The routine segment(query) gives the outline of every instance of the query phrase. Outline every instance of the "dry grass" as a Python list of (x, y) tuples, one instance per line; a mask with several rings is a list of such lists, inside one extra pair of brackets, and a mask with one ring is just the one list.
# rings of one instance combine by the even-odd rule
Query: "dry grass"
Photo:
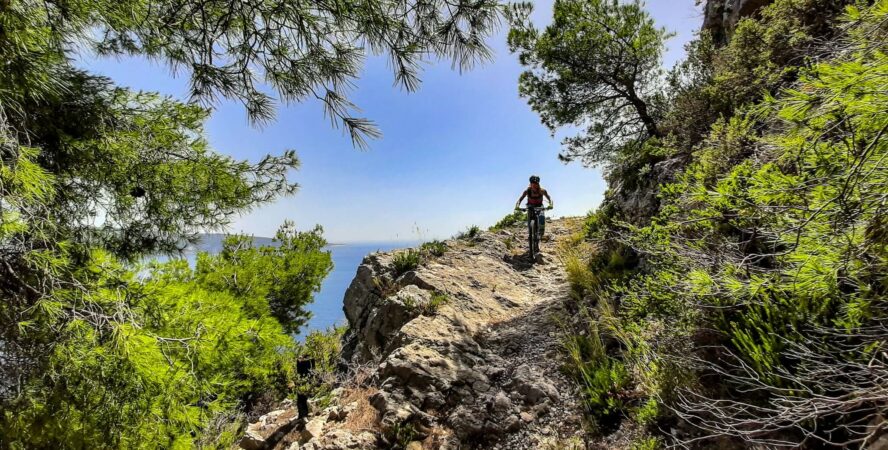
[(343, 391), (339, 398), (339, 405), (343, 407), (354, 404), (355, 408), (349, 413), (342, 424), (342, 428), (354, 432), (367, 431), (376, 432), (380, 431), (380, 413), (369, 403), (369, 398), (377, 393), (378, 389), (366, 384), (373, 371), (368, 367), (358, 367), (353, 369), (347, 380), (342, 383)]
[(371, 387), (356, 387), (352, 388), (345, 388), (340, 399), (340, 405), (343, 406), (354, 404), (355, 408), (350, 412), (342, 423), (341, 428), (345, 429), (352, 432), (370, 431), (375, 432), (379, 431), (380, 417), (380, 413), (369, 403), (369, 398), (378, 392), (378, 389)]
[(568, 438), (564, 439), (558, 438), (545, 438), (539, 442), (539, 449), (544, 450), (582, 450), (586, 448), (584, 442), (578, 436), (573, 438)]
[(436, 450), (442, 447), (451, 435), (453, 433), (443, 428), (436, 427), (431, 429), (427, 438), (423, 442), (421, 447), (425, 450)]

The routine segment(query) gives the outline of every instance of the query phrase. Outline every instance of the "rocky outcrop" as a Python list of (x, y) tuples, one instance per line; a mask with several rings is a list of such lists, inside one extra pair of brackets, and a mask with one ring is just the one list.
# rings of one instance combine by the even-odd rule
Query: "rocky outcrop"
[(717, 42), (724, 43), (729, 39), (741, 18), (750, 16), (754, 14), (763, 7), (771, 3), (774, 0), (708, 0), (705, 5), (704, 10), (704, 20), (702, 28), (709, 31)]
[[(509, 448), (533, 447), (539, 436), (576, 433), (581, 416), (573, 385), (559, 372), (557, 329), (552, 319), (559, 312), (568, 291), (562, 268), (551, 258), (542, 265), (532, 265), (523, 254), (523, 232), (520, 228), (499, 233), (483, 233), (475, 239), (448, 241), (448, 252), (399, 277), (391, 267), (391, 253), (367, 256), (345, 297), (345, 313), (349, 322), (345, 358), (350, 365), (370, 364), (376, 368), (373, 377), (379, 390), (370, 401), (380, 414), (381, 428), (409, 428), (427, 448), (458, 448), (472, 443)], [(565, 223), (553, 222), (547, 229), (556, 238), (567, 234)], [(425, 307), (433, 296), (448, 299), (431, 312)]]
[[(569, 292), (563, 269), (553, 256), (545, 257), (542, 263), (533, 265), (524, 254), (522, 228), (493, 233), (483, 232), (474, 239), (458, 239), (447, 242), (448, 250), (443, 256), (431, 258), (412, 271), (397, 275), (392, 266), (393, 254), (372, 254), (365, 258), (343, 301), (349, 329), (345, 339), (344, 367), (367, 366), (372, 373), (368, 379), (374, 392), (367, 400), (378, 414), (378, 448), (388, 448), (399, 435), (417, 448), (465, 448), (480, 444), (485, 448), (536, 448), (541, 440), (572, 436), (581, 430), (581, 408), (574, 384), (561, 373), (557, 317), (564, 317), (563, 306)], [(542, 244), (544, 253), (553, 254), (554, 241), (569, 234), (566, 221), (552, 221), (546, 229), (553, 241)], [(328, 426), (314, 441), (330, 443), (334, 433), (342, 433), (336, 426)]]
[[(583, 433), (582, 408), (575, 383), (562, 374), (560, 323), (569, 319), (564, 309), (570, 292), (562, 265), (554, 256), (555, 243), (579, 226), (580, 220), (552, 220), (546, 228), (551, 240), (542, 243), (543, 261), (532, 265), (525, 253), (523, 227), (448, 241), (445, 255), (427, 258), (416, 268), (405, 273), (395, 272), (393, 261), (397, 252), (369, 254), (362, 263), (344, 298), (344, 311), (350, 327), (345, 337), (342, 366), (344, 373), (360, 373), (359, 382), (352, 376), (324, 400), (324, 408), (312, 402), (309, 414), (299, 420), (300, 426), (272, 447), (279, 449), (407, 448), (444, 449), (475, 448), (522, 449), (553, 445)], [(252, 424), (240, 445), (245, 448), (263, 448), (263, 436), (276, 432), (262, 423)]]

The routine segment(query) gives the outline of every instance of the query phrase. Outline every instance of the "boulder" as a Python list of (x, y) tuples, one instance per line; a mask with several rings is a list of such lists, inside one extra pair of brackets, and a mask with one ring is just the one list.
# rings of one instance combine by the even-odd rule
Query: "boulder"
[(245, 433), (238, 442), (238, 445), (245, 450), (260, 450), (264, 448), (266, 444), (265, 439), (258, 430), (254, 428), (252, 424), (247, 427), (247, 429)]
[(540, 403), (548, 399), (554, 400), (558, 400), (558, 393), (553, 384), (540, 374), (527, 365), (522, 365), (516, 368), (509, 383), (506, 386), (518, 395), (526, 404), (535, 405)]
[(304, 442), (320, 437), (322, 435), (324, 427), (326, 423), (326, 417), (322, 416), (316, 416), (307, 422), (301, 434), (301, 440)]

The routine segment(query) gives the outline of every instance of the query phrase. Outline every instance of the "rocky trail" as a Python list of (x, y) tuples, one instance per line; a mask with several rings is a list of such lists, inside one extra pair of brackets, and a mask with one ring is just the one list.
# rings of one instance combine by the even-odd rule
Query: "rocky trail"
[[(344, 339), (343, 362), (349, 373), (324, 403), (315, 401), (308, 416), (300, 419), (291, 405), (271, 413), (252, 425), (240, 445), (245, 448), (324, 449), (357, 448), (464, 449), (585, 448), (581, 437), (583, 416), (577, 386), (562, 372), (561, 323), (569, 318), (567, 311), (569, 288), (564, 269), (556, 255), (556, 248), (578, 225), (574, 219), (552, 220), (547, 227), (548, 240), (542, 243), (543, 260), (532, 265), (526, 254), (526, 232), (520, 227), (449, 240), (444, 255), (429, 258), (416, 268), (399, 274), (396, 268), (397, 252), (367, 255), (345, 296), (344, 307), (350, 328)], [(264, 440), (277, 433), (272, 443)]]

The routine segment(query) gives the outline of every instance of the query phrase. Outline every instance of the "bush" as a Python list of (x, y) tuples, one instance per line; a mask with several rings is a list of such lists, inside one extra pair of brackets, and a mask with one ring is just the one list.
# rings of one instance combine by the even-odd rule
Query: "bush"
[(612, 223), (612, 217), (615, 212), (611, 202), (606, 202), (604, 204), (595, 210), (588, 213), (584, 220), (582, 229), (584, 237), (588, 239), (598, 239), (602, 238), (601, 233), (604, 230)]
[(429, 256), (438, 257), (442, 256), (446, 253), (447, 249), (447, 245), (443, 242), (438, 240), (428, 242), (424, 243), (420, 246), (420, 251), (424, 254)]
[(495, 232), (512, 226), (525, 221), (527, 217), (527, 213), (523, 211), (517, 210), (511, 213), (510, 213), (505, 216), (494, 225), (489, 228), (489, 231)]
[(562, 258), (567, 276), (567, 279), (571, 288), (571, 295), (575, 300), (579, 301), (586, 297), (598, 284), (595, 276), (591, 271), (587, 263), (578, 252), (573, 251), (562, 255)]
[(422, 261), (422, 255), (420, 251), (415, 249), (409, 249), (397, 252), (392, 261), (392, 265), (395, 271), (395, 278), (409, 271), (416, 269)]
[(468, 227), (465, 231), (458, 234), (457, 237), (459, 239), (464, 239), (471, 240), (477, 238), (481, 231), (477, 225), (473, 225)]
[(432, 295), (430, 300), (423, 312), (423, 314), (428, 315), (432, 315), (442, 306), (450, 302), (450, 298), (446, 294), (438, 292), (434, 292)]
[(602, 342), (597, 327), (593, 324), (586, 334), (568, 335), (565, 340), (564, 345), (568, 355), (568, 361), (567, 372), (580, 384), (582, 397), (588, 414), (599, 421), (603, 425), (610, 425), (624, 410), (624, 393), (630, 381), (629, 373), (624, 363), (608, 355)]
[[(278, 235), (279, 246), (253, 247), (248, 237), (227, 238), (221, 254), (200, 254), (193, 270), (182, 259), (154, 265), (140, 276), (103, 251), (94, 250), (75, 279), (84, 280), (85, 295), (78, 289), (63, 292), (80, 311), (95, 313), (102, 321), (83, 316), (55, 329), (56, 344), (48, 359), (45, 375), (29, 381), (13, 407), (0, 414), (0, 436), (14, 448), (105, 447), (139, 448), (147, 443), (187, 448), (196, 442), (221, 442), (208, 432), (227, 440), (238, 419), (233, 412), (250, 408), (258, 398), (283, 398), (294, 379), (297, 347), (289, 333), (298, 331), (308, 314), (303, 310), (332, 264), (319, 231), (300, 233), (285, 225)], [(60, 306), (50, 297), (34, 305), (45, 321), (57, 316)], [(109, 322), (115, 316), (126, 320)], [(24, 323), (23, 330), (34, 332)]]

